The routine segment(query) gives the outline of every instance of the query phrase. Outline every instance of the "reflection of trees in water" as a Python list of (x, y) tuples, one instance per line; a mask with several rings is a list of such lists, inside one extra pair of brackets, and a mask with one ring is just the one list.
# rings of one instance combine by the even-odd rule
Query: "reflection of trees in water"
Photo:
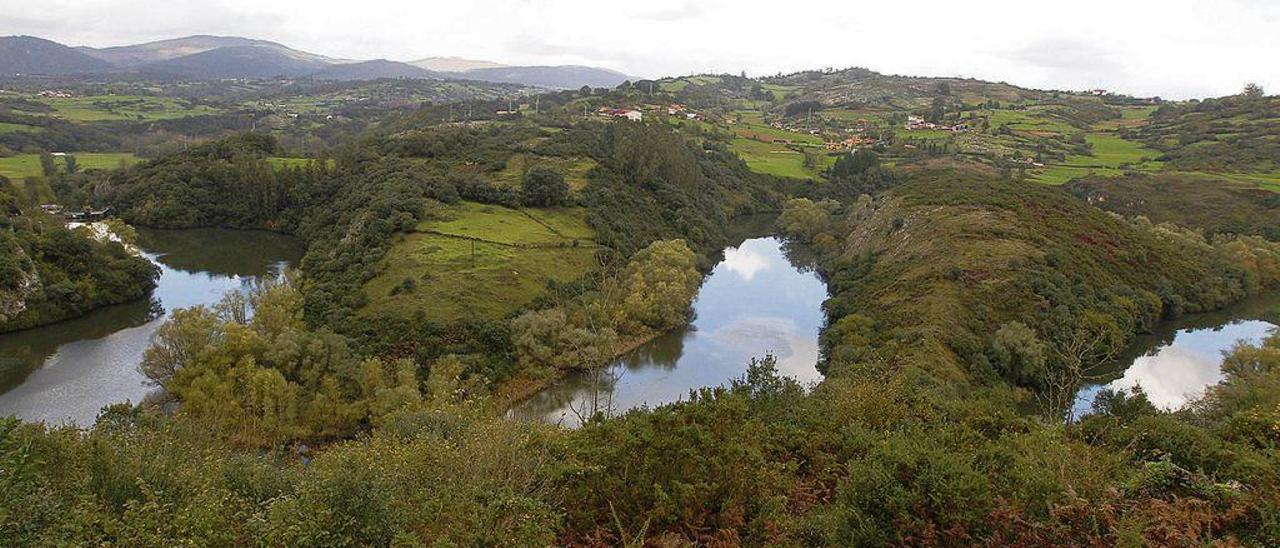
[(1220, 330), (1230, 324), (1252, 320), (1259, 320), (1280, 325), (1280, 290), (1250, 298), (1243, 302), (1218, 311), (1187, 315), (1177, 320), (1161, 322), (1151, 333), (1140, 335), (1114, 359), (1087, 372), (1087, 382), (1105, 384), (1120, 378), (1124, 373), (1138, 358), (1156, 356), (1160, 350), (1173, 344), (1179, 331)]
[(629, 371), (637, 371), (652, 368), (659, 368), (663, 370), (673, 370), (684, 351), (685, 337), (695, 329), (690, 325), (659, 337), (637, 348), (623, 357), (619, 363)]
[(773, 213), (744, 215), (735, 217), (730, 221), (727, 233), (729, 240), (729, 245), (736, 247), (740, 246), (747, 239), (772, 236), (777, 233), (776, 226), (778, 215)]
[(140, 326), (159, 318), (164, 314), (164, 308), (158, 299), (151, 295), (148, 299), (97, 309), (81, 317), (31, 329), (0, 335), (0, 393), (4, 393), (24, 382), (30, 374), (44, 365), (65, 344), (83, 340), (101, 339), (123, 330)]
[(780, 239), (781, 244), (780, 248), (783, 255), (787, 260), (798, 272), (805, 273), (816, 273), (820, 275), (820, 272), (817, 267), (819, 258), (818, 254), (812, 247), (808, 245), (790, 238)]
[(137, 243), (140, 248), (153, 255), (157, 261), (171, 268), (188, 272), (205, 272), (226, 277), (233, 276), (259, 276), (278, 273), (278, 265), (282, 262), (293, 262), (301, 257), (303, 249), (297, 240), (288, 236), (264, 231), (243, 231), (224, 229), (201, 228), (172, 230), (139, 229)]
[(585, 391), (581, 396), (570, 401), (568, 405), (569, 410), (576, 418), (579, 425), (599, 415), (609, 419), (614, 413), (613, 397), (618, 382), (622, 377), (625, 371), (616, 365), (590, 371), (585, 374), (586, 383), (583, 387)]
[(599, 412), (609, 416), (613, 413), (613, 394), (619, 381), (625, 373), (621, 367), (613, 366), (576, 373), (566, 377), (560, 382), (540, 392), (516, 407), (513, 415), (521, 418), (544, 419), (554, 422), (564, 415), (579, 422)]

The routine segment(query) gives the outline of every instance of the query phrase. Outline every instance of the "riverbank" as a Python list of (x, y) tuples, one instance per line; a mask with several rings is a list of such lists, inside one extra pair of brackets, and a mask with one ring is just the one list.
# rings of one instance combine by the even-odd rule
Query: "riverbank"
[(158, 264), (160, 275), (150, 297), (98, 308), (81, 316), (54, 323), (0, 335), (0, 416), (13, 414), (26, 421), (67, 422), (82, 426), (91, 425), (103, 405), (127, 402), (139, 403), (151, 390), (137, 369), (154, 333), (174, 309), (214, 304), (228, 292), (250, 288), (261, 279), (277, 276), (303, 256), (300, 244), (292, 238), (268, 232), (219, 229), (187, 229), (161, 230), (138, 228), (135, 242), (148, 264)]
[[(556, 383), (565, 379), (571, 372), (557, 371), (556, 375), (546, 378), (536, 378), (523, 373), (504, 382), (493, 392), (491, 403), (495, 415), (505, 415), (513, 408), (555, 385)], [(598, 367), (589, 368), (588, 372), (597, 371), (611, 367), (617, 360), (664, 335), (672, 331), (654, 332), (619, 344), (608, 360)]]
[(772, 355), (776, 372), (806, 385), (822, 380), (816, 366), (819, 356), (818, 337), (825, 320), (821, 306), (827, 295), (826, 285), (816, 273), (794, 262), (778, 237), (750, 238), (724, 250), (723, 257), (704, 280), (691, 306), (693, 312), (686, 326), (633, 341), (606, 368), (568, 372), (553, 379), (518, 379), (503, 391), (500, 408), (511, 418), (574, 426), (594, 409), (618, 415), (634, 408), (658, 406), (687, 399), (691, 391), (725, 385), (745, 375), (752, 361)]

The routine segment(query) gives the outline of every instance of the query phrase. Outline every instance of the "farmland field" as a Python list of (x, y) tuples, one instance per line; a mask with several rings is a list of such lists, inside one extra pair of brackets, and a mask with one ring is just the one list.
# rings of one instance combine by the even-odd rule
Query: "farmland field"
[(804, 154), (781, 144), (766, 143), (747, 138), (737, 138), (732, 141), (731, 149), (745, 161), (750, 169), (759, 173), (802, 179), (815, 177), (819, 172), (834, 163), (834, 159), (819, 150), (817, 170), (804, 167)]
[(0, 122), (0, 134), (21, 131), (37, 131), (41, 128), (35, 126), (31, 126), (23, 124)]
[(1075, 178), (1091, 175), (1111, 177), (1122, 175), (1126, 170), (1149, 171), (1162, 169), (1163, 163), (1153, 159), (1161, 155), (1159, 151), (1147, 148), (1138, 143), (1126, 140), (1108, 133), (1090, 133), (1085, 138), (1092, 146), (1093, 156), (1075, 155), (1068, 157), (1064, 163), (1049, 166), (1034, 177), (1039, 182), (1049, 184), (1063, 184)]
[(512, 186), (518, 187), (524, 174), (530, 166), (540, 165), (551, 169), (561, 174), (572, 189), (576, 191), (587, 185), (587, 173), (596, 166), (595, 161), (588, 158), (570, 158), (537, 156), (530, 154), (515, 154), (508, 159), (505, 168), (495, 176), (496, 180)]
[[(39, 176), (43, 172), (39, 154), (20, 154), (0, 159), (0, 175), (12, 179), (23, 179), (27, 177)], [(130, 153), (73, 153), (80, 169), (112, 169), (120, 167), (121, 163), (132, 164), (141, 160)], [(65, 159), (61, 157), (55, 157), (55, 166), (59, 169), (65, 169)]]
[[(463, 203), (456, 206), (441, 206), (439, 218), (423, 221), (414, 233), (398, 235), (386, 257), (384, 270), (365, 285), (364, 289), (370, 300), (364, 314), (410, 317), (420, 311), (428, 320), (453, 321), (471, 318), (495, 319), (517, 310), (545, 293), (549, 281), (567, 282), (578, 278), (595, 264), (593, 234), (585, 221), (585, 212), (577, 208), (519, 210), (473, 203)], [(412, 291), (394, 291), (408, 278), (416, 285)]]
[(216, 109), (206, 106), (191, 106), (173, 99), (161, 97), (107, 95), (63, 98), (40, 98), (39, 100), (54, 108), (56, 116), (70, 120), (85, 122), (117, 120), (152, 120), (173, 119), (199, 115), (217, 113)]

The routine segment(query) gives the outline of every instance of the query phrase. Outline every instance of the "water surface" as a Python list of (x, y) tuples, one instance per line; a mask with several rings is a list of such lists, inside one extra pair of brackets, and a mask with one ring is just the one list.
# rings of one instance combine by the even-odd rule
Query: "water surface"
[(691, 389), (722, 385), (743, 375), (751, 359), (770, 353), (776, 357), (779, 373), (807, 384), (821, 380), (816, 367), (818, 356), (818, 335), (824, 321), (820, 305), (827, 296), (825, 284), (810, 270), (792, 263), (778, 238), (752, 238), (725, 250), (723, 259), (706, 278), (692, 306), (696, 317), (688, 327), (666, 334), (638, 348), (610, 366), (597, 372), (573, 375), (510, 410), (509, 417), (575, 425), (593, 409), (614, 414), (645, 405), (652, 407), (686, 398)]
[(0, 335), (0, 416), (15, 415), (25, 420), (89, 425), (104, 405), (128, 401), (139, 402), (150, 390), (137, 368), (153, 334), (172, 309), (216, 303), (226, 291), (251, 287), (258, 279), (277, 276), (285, 267), (301, 258), (302, 248), (296, 240), (279, 234), (215, 229), (161, 230), (138, 229), (138, 248), (161, 268), (161, 276), (150, 298), (96, 310), (82, 317), (32, 329)]
[(1139, 385), (1153, 405), (1166, 410), (1176, 410), (1202, 395), (1207, 387), (1221, 382), (1224, 378), (1221, 368), (1225, 353), (1239, 342), (1258, 345), (1280, 322), (1280, 295), (1272, 294), (1254, 298), (1245, 303), (1220, 312), (1192, 315), (1163, 326), (1153, 334), (1139, 337), (1115, 363), (1092, 373), (1091, 380), (1077, 394), (1074, 410), (1075, 417), (1090, 412), (1095, 397), (1103, 388), (1130, 391)]

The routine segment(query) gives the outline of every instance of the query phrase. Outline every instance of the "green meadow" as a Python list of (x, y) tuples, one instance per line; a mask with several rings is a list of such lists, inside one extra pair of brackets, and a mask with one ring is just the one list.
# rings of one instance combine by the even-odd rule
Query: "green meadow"
[[(42, 175), (43, 171), (39, 154), (20, 154), (12, 156), (0, 158), (0, 175), (13, 180)], [(71, 153), (75, 158), (79, 169), (112, 169), (142, 161), (131, 153), (82, 153)], [(65, 157), (54, 157), (55, 165), (58, 169), (65, 169)]]
[(519, 153), (513, 155), (507, 160), (505, 168), (495, 175), (495, 180), (513, 186), (519, 186), (525, 172), (535, 165), (541, 165), (562, 174), (572, 190), (576, 191), (586, 186), (587, 182), (587, 174), (596, 166), (596, 162), (590, 158), (537, 156), (532, 154)]
[(0, 122), (0, 134), (22, 131), (39, 131), (40, 127), (20, 124)]
[[(549, 281), (568, 282), (579, 278), (596, 264), (594, 234), (585, 221), (585, 210), (578, 208), (556, 208), (522, 210), (466, 202), (453, 206), (433, 205), (432, 219), (419, 223), (416, 232), (396, 235), (381, 272), (363, 286), (370, 300), (362, 314), (414, 317), (418, 314), (435, 321), (501, 318), (545, 294)], [(413, 290), (395, 289), (404, 285), (406, 279), (412, 280)]]
[(804, 164), (804, 154), (785, 145), (761, 142), (753, 139), (735, 138), (730, 146), (746, 163), (751, 170), (760, 173), (786, 177), (805, 179), (816, 177), (819, 173), (834, 163), (834, 158), (826, 154), (825, 150), (819, 150), (817, 169), (806, 168)]
[(55, 109), (55, 115), (69, 120), (87, 122), (121, 120), (152, 120), (173, 119), (199, 115), (217, 113), (219, 110), (206, 106), (191, 106), (174, 99), (163, 97), (119, 95), (61, 98), (36, 98)]

